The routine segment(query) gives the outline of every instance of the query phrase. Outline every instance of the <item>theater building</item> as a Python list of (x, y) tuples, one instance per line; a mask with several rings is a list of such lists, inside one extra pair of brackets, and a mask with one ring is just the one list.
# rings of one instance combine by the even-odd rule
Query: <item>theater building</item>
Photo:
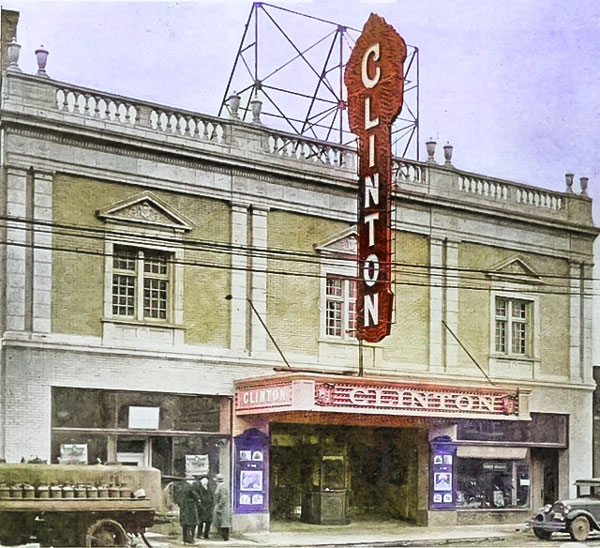
[[(390, 335), (377, 344), (358, 344), (354, 336), (356, 305), (356, 158), (353, 149), (275, 131), (266, 126), (176, 109), (8, 69), (2, 76), (0, 127), (2, 142), (1, 306), (0, 456), (10, 462), (37, 457), (53, 463), (72, 459), (156, 466), (167, 482), (196, 470), (223, 473), (231, 483), (235, 531), (267, 529), (270, 519), (301, 519), (314, 523), (344, 523), (358, 515), (389, 516), (423, 524), (523, 521), (540, 505), (571, 494), (573, 481), (592, 473), (591, 264), (594, 237), (590, 199), (578, 189), (553, 192), (456, 168), (451, 162), (436, 164), (433, 149), (428, 162), (393, 159), (394, 319)], [(461, 151), (461, 165), (468, 166), (470, 151)]]

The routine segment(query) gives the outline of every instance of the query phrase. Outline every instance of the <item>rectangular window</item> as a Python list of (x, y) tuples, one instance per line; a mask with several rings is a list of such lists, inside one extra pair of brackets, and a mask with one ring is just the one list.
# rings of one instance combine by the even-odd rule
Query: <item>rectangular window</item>
[(529, 463), (523, 460), (500, 460), (469, 458), (457, 458), (457, 504), (458, 508), (479, 509), (496, 509), (519, 508), (527, 507), (529, 503), (530, 482)]
[[(112, 301), (112, 311), (115, 316), (127, 317), (139, 320), (149, 319), (168, 320), (169, 291), (169, 264), (170, 254), (162, 251), (137, 249), (120, 246), (115, 246), (113, 257)], [(144, 289), (142, 294), (138, 293), (140, 288)]]
[(531, 330), (531, 302), (503, 297), (496, 297), (495, 304), (495, 348), (496, 352), (507, 354), (530, 355), (530, 343), (529, 339)]
[(343, 339), (355, 337), (356, 311), (356, 283), (354, 279), (338, 276), (328, 275), (326, 281), (325, 325), (325, 332), (327, 336)]

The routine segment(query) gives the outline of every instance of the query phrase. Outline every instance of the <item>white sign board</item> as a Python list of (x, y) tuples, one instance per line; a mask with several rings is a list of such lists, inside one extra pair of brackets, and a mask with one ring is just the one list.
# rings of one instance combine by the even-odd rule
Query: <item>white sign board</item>
[(194, 475), (209, 475), (209, 459), (208, 455), (185, 455), (185, 467), (186, 477), (191, 477)]
[(133, 429), (152, 429), (157, 430), (159, 427), (159, 423), (160, 407), (143, 407), (129, 406), (129, 413), (128, 428)]
[(87, 444), (60, 444), (60, 453), (61, 455), (58, 460), (60, 464), (88, 464)]

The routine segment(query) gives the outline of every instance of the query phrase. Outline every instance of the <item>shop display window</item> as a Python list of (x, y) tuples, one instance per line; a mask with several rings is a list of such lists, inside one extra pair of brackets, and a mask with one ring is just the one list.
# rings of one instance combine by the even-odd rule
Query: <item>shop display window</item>
[(64, 460), (68, 457), (65, 453), (65, 448), (71, 447), (80, 448), (85, 448), (85, 462), (78, 460), (77, 463), (82, 464), (95, 464), (99, 462), (105, 463), (107, 460), (107, 441), (105, 435), (96, 435), (81, 433), (58, 433), (52, 436), (51, 450), (52, 454), (51, 459), (52, 464), (60, 462), (69, 463), (69, 460)]
[(53, 428), (82, 428), (107, 429), (114, 428), (125, 429), (130, 428), (131, 414), (132, 409), (155, 409), (158, 417), (158, 425), (151, 425), (157, 430), (220, 432), (220, 399), (208, 396), (183, 395), (155, 392), (119, 391), (57, 387), (52, 390), (53, 404), (53, 413), (52, 424)]
[(458, 440), (464, 440), (502, 442), (517, 442), (525, 444), (537, 445), (541, 444), (554, 447), (567, 447), (568, 415), (531, 413), (531, 421), (512, 421), (497, 420), (463, 419), (458, 422)]
[(530, 473), (528, 461), (477, 459), (479, 458), (457, 458), (456, 468), (457, 476), (457, 491), (456, 504), (457, 508), (472, 509), (498, 509), (527, 507), (529, 503), (530, 485)]

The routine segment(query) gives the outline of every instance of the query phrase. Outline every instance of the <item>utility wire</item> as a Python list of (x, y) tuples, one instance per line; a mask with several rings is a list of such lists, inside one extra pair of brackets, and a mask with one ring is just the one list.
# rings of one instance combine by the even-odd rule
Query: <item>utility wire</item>
[[(338, 276), (334, 273), (323, 274), (297, 271), (254, 268), (247, 266), (224, 264), (213, 262), (182, 260), (171, 257), (168, 262), (173, 265), (210, 268), (251, 272), (274, 275), (319, 279), (325, 279), (329, 276)], [(490, 292), (496, 290), (488, 281), (481, 279), (482, 284), (487, 284), (481, 287), (462, 284), (451, 285), (442, 283), (442, 279), (437, 283), (402, 280), (397, 278), (393, 282), (395, 286), (420, 287), (424, 288), (435, 287), (442, 289), (453, 289)], [(44, 250), (109, 258), (115, 255), (102, 251), (78, 248), (59, 247), (55, 245), (47, 246), (18, 242), (5, 242), (9, 246), (40, 250)], [(510, 293), (540, 295), (556, 295), (571, 296), (575, 294), (580, 295), (582, 293), (567, 290), (566, 286), (549, 286), (560, 290), (553, 290), (539, 286), (532, 289), (520, 287), (516, 289), (503, 288), (502, 293)], [(591, 291), (586, 291), (585, 296), (600, 295)], [(351, 279), (358, 279), (351, 276), (342, 276)], [(315, 266), (321, 263), (314, 262)], [(457, 277), (458, 282), (462, 280)], [(429, 279), (423, 276), (424, 280)]]
[[(348, 264), (354, 260), (347, 257), (320, 257), (310, 253), (283, 249), (245, 246), (208, 240), (188, 239), (183, 240), (172, 237), (164, 237), (157, 235), (152, 238), (165, 244), (174, 244), (185, 249), (205, 250), (213, 253), (218, 252), (246, 256), (263, 257), (276, 261), (283, 261), (290, 260), (294, 262), (318, 265), (327, 264)], [(9, 228), (31, 232), (56, 236), (77, 237), (105, 242), (112, 235), (103, 228), (78, 225), (70, 225), (47, 221), (41, 221), (19, 218), (0, 216), (0, 220), (5, 220), (9, 222)], [(456, 278), (459, 274), (466, 273), (492, 275), (496, 272), (489, 269), (456, 267), (452, 266), (408, 263), (391, 261), (392, 267), (416, 269), (439, 272), (440, 276), (447, 271), (456, 272)], [(537, 272), (531, 275), (524, 273), (518, 275), (530, 278), (535, 281), (538, 276), (545, 279), (577, 281), (582, 279), (578, 276), (573, 276)], [(584, 281), (600, 281), (599, 278), (586, 277)], [(39, 226), (49, 230), (35, 229)], [(27, 226), (16, 226), (22, 222)], [(478, 280), (482, 278), (471, 278)], [(12, 242), (2, 242), (12, 244)], [(464, 279), (464, 275), (459, 278)]]

